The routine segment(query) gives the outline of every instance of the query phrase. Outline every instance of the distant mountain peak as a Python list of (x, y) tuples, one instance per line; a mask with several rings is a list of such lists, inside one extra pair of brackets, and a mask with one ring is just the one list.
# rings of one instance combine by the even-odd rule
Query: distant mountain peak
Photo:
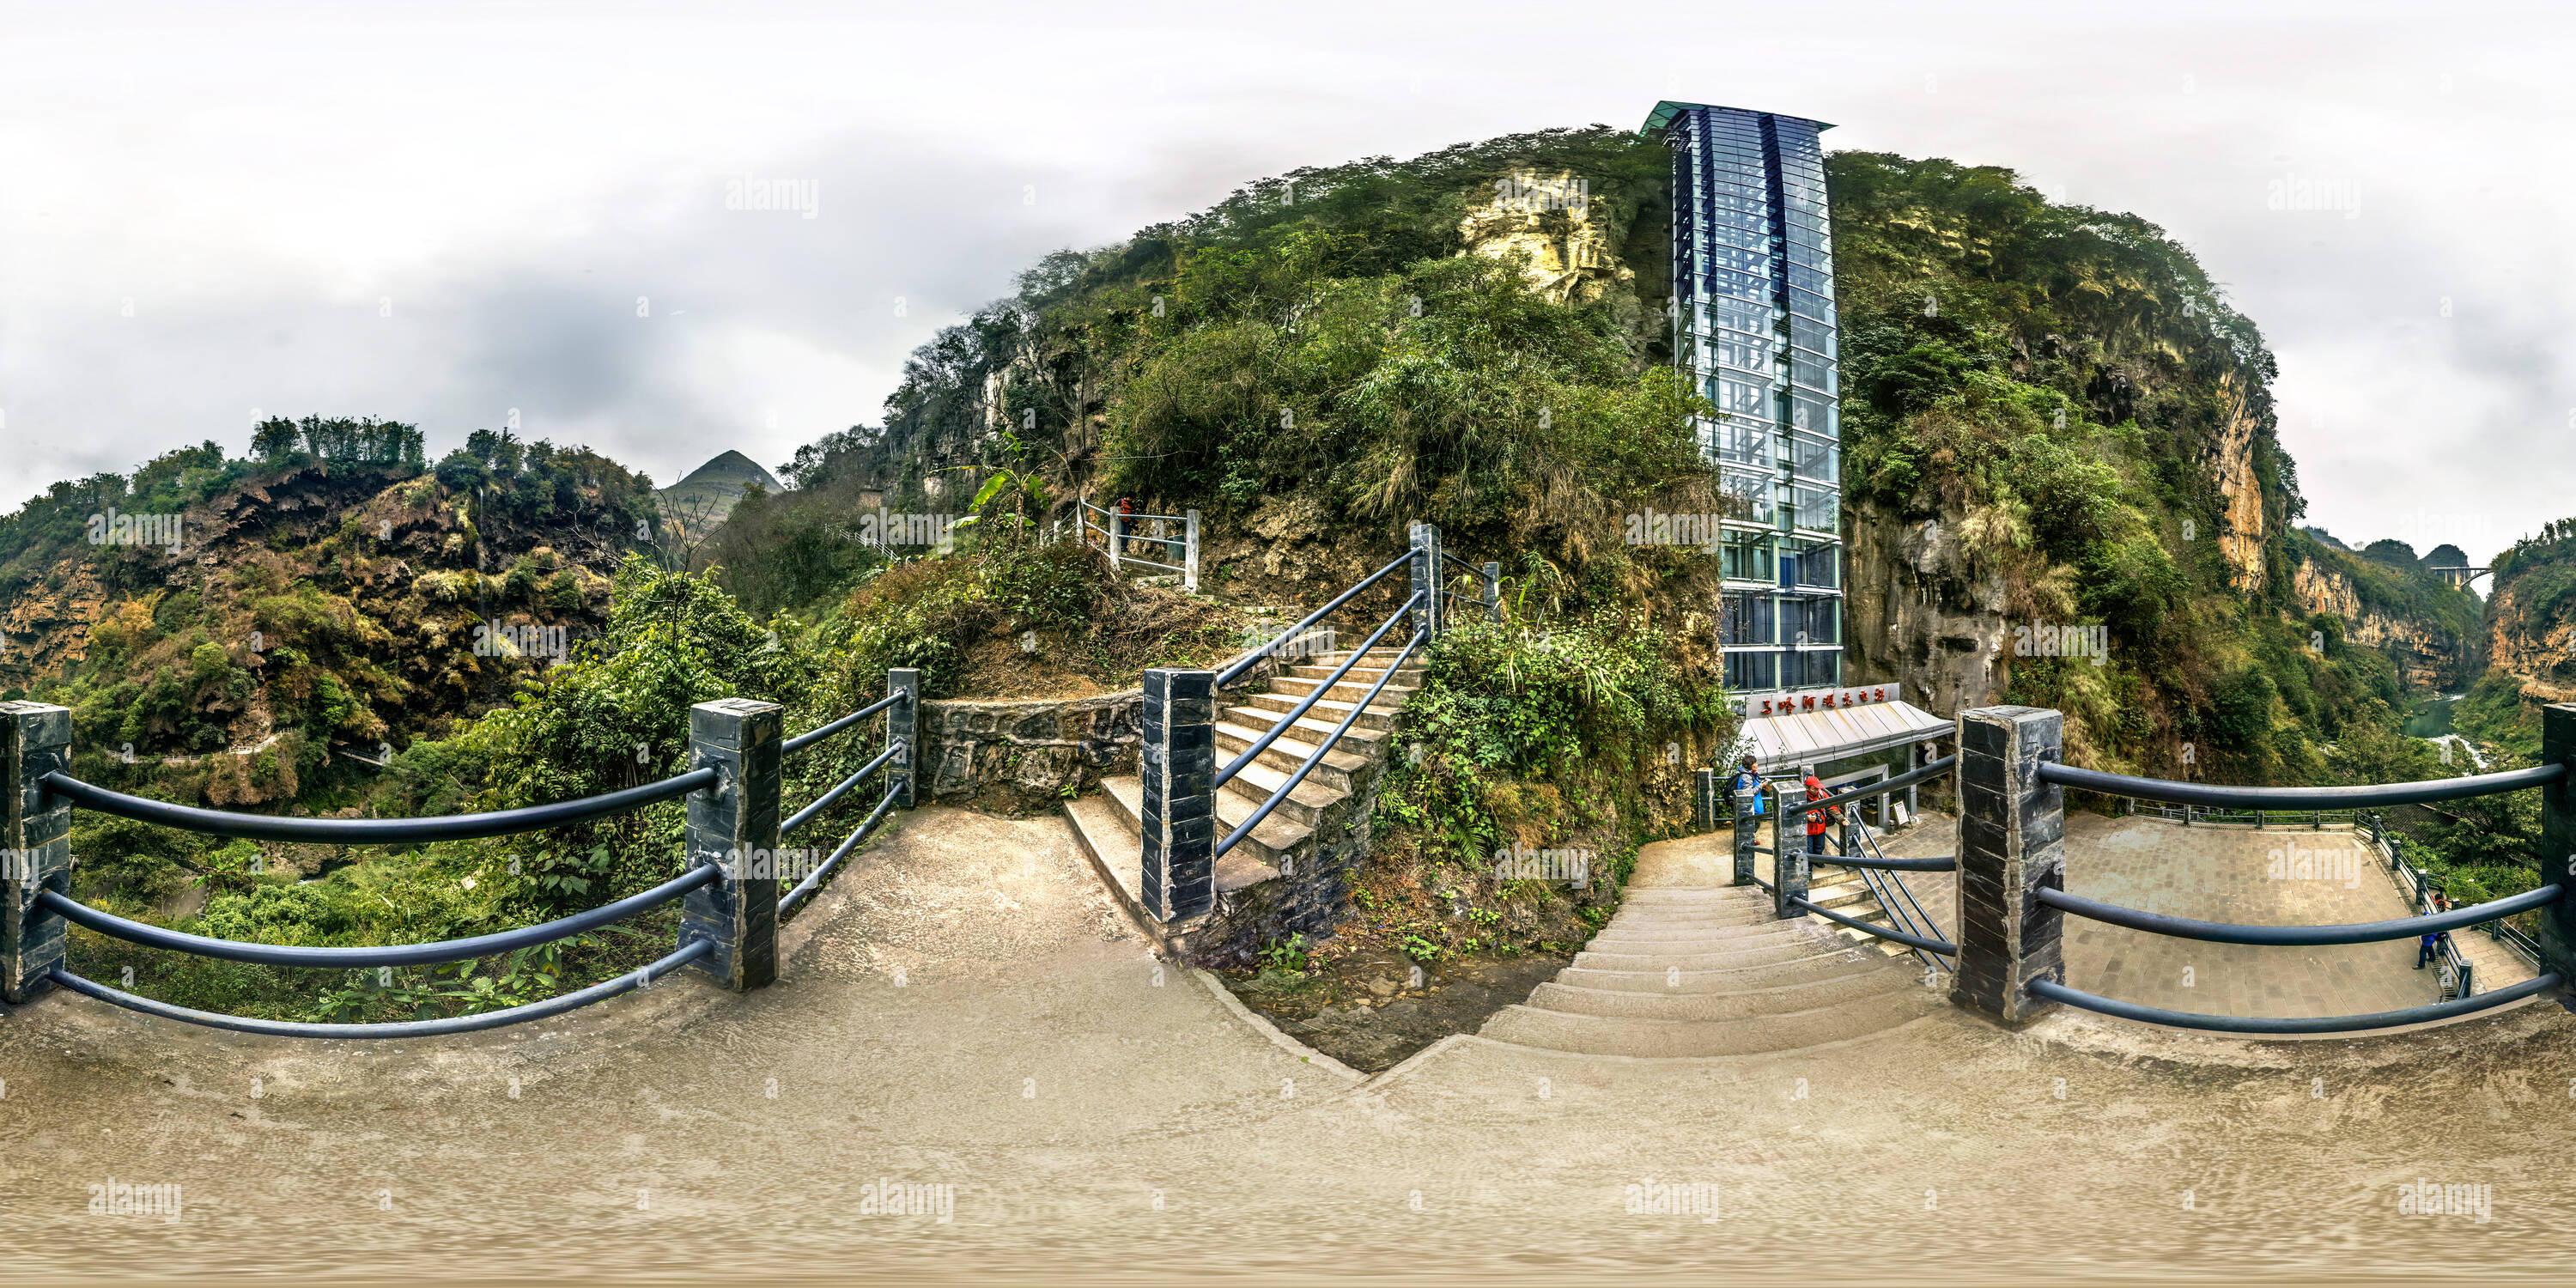
[(776, 478), (766, 469), (738, 450), (728, 449), (699, 466), (675, 485), (674, 490), (696, 484), (730, 483), (738, 496), (744, 484), (756, 482), (769, 492), (785, 490)]

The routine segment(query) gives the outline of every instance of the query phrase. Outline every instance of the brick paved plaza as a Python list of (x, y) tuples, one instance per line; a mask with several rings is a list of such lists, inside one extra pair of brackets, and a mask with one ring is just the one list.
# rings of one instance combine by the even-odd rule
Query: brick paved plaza
[[(2366, 838), (2351, 831), (2182, 825), (2143, 817), (2113, 819), (2085, 812), (2067, 816), (2068, 888), (2076, 894), (2166, 915), (2251, 924), (2335, 924), (2401, 918), (2413, 911)], [(2109, 997), (2190, 1012), (2280, 1017), (2355, 1014), (2396, 1009), (2440, 1000), (2436, 970), (2415, 971), (2416, 940), (2311, 948), (2264, 948), (2173, 939), (2069, 917), (2064, 952), (2070, 986)], [(2475, 967), (2477, 991), (2486, 992), (2532, 977), (2530, 964), (2481, 933), (2466, 930), (2453, 936)], [(1919, 825), (1881, 843), (1891, 857), (1955, 853), (1955, 822), (1932, 813)], [(1956, 926), (1955, 887), (1950, 874), (1907, 874), (1907, 884), (1945, 930)], [(2288, 878), (2272, 876), (2276, 851)]]

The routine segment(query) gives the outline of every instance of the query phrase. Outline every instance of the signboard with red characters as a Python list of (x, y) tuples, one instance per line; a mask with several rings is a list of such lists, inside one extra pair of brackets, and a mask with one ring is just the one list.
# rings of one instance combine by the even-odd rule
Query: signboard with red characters
[(1746, 716), (1773, 716), (1837, 710), (1869, 704), (1902, 700), (1901, 683), (1890, 683), (1795, 691), (1764, 696), (1749, 695), (1738, 699)]

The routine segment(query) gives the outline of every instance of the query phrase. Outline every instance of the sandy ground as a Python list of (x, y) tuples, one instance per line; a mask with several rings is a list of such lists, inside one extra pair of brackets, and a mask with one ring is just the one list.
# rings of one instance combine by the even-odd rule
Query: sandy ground
[[(2547, 1004), (2387, 1038), (2271, 1043), (2199, 1038), (2063, 1012), (2014, 1034), (1953, 1010), (1841, 1046), (1721, 1060), (1619, 1060), (1557, 1055), (1457, 1037), (1368, 1080), (1267, 1030), (1204, 977), (1154, 962), (1079, 860), (1062, 823), (923, 809), (842, 878), (792, 927), (784, 982), (744, 998), (685, 980), (526, 1029), (439, 1043), (298, 1043), (193, 1030), (57, 994), (0, 1019), (0, 1228), (12, 1277), (169, 1276), (881, 1277), (1050, 1283), (1139, 1279), (1672, 1279), (1991, 1282), (2039, 1278), (2556, 1277), (2576, 1222), (2567, 1158), (2576, 1130), (2576, 1021)], [(88, 1215), (89, 1185), (181, 1184), (180, 1218)], [(2401, 1185), (2485, 1185), (2484, 1215), (2401, 1215)], [(1632, 1211), (1630, 1186), (1713, 1186), (1715, 1213)], [(888, 1180), (926, 1197), (928, 1212), (880, 1212), (877, 1186)]]

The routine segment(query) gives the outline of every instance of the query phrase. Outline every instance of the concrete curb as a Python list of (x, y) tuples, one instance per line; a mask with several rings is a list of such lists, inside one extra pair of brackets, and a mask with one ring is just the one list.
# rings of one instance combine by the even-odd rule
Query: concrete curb
[(1146, 914), (1134, 896), (1122, 885), (1097, 849), (1069, 800), (1060, 813), (1091, 871), (1127, 923), (1157, 949), (1157, 954), (1198, 980), (1240, 1022), (1301, 1062), (1329, 1071), (1358, 1085), (1367, 1077), (1339, 1061), (1292, 1038), (1236, 998), (1220, 978), (1207, 971), (1178, 962), (1167, 933)]
[(1269, 1021), (1243, 1004), (1218, 977), (1207, 971), (1192, 967), (1182, 967), (1209, 989), (1236, 1018), (1265, 1037), (1274, 1045), (1302, 1061), (1334, 1073), (1357, 1085), (1367, 1081), (1368, 1077), (1337, 1060), (1288, 1036)]

